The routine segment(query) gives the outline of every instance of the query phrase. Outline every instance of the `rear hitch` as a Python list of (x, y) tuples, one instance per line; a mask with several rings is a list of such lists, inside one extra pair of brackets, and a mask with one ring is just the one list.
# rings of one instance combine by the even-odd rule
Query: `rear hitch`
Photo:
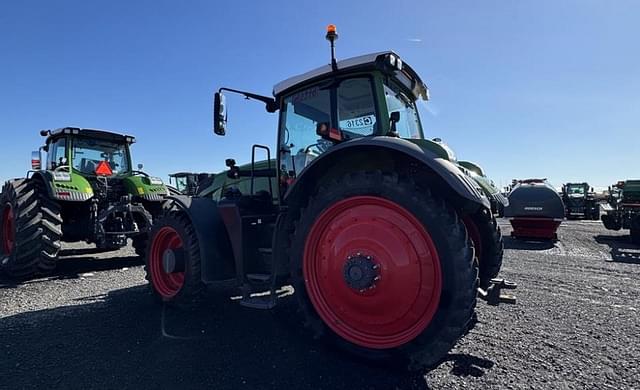
[(501, 303), (510, 304), (516, 304), (516, 297), (512, 295), (505, 294), (503, 295), (500, 290), (505, 289), (512, 290), (518, 288), (516, 283), (507, 281), (503, 279), (491, 279), (489, 287), (486, 290), (478, 287), (478, 298), (486, 301), (488, 305), (497, 306)]

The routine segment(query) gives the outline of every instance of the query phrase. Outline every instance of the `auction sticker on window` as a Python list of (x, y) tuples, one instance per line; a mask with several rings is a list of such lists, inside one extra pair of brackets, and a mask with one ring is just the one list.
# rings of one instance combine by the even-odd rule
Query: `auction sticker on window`
[(376, 119), (375, 115), (369, 115), (365, 116), (359, 117), (344, 120), (340, 121), (340, 128), (347, 130), (354, 130), (367, 129), (372, 127), (376, 123)]

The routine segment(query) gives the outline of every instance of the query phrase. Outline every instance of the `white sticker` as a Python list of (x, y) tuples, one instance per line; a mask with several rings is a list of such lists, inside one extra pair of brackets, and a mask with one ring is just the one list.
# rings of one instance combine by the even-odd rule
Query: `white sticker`
[(341, 129), (350, 130), (360, 129), (367, 128), (371, 128), (376, 123), (376, 119), (375, 115), (368, 115), (364, 116), (345, 120), (339, 122)]

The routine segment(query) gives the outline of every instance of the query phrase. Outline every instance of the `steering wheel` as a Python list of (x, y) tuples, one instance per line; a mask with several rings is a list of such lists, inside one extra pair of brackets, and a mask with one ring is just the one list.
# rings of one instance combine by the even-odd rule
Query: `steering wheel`
[(68, 165), (57, 166), (53, 171), (56, 172), (58, 172), (62, 170), (62, 169), (66, 169), (66, 172), (70, 172), (70, 166)]
[(139, 171), (135, 170), (137, 171), (132, 171), (132, 174), (135, 175), (140, 175), (145, 177), (149, 177), (149, 174), (146, 173), (142, 171)]

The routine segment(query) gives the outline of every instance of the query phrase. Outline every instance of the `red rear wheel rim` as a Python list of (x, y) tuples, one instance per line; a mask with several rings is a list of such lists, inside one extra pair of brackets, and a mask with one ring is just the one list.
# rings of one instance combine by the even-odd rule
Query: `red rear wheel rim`
[(153, 287), (163, 298), (172, 298), (180, 291), (184, 284), (184, 272), (170, 273), (165, 272), (162, 262), (163, 255), (167, 249), (177, 249), (183, 247), (183, 242), (177, 231), (171, 227), (165, 226), (158, 230), (153, 239), (150, 252), (149, 264)]
[[(319, 216), (309, 232), (304, 250), (303, 269), (307, 292), (311, 301), (322, 320), (340, 337), (359, 346), (376, 349), (385, 349), (399, 347), (413, 340), (428, 326), (437, 310), (440, 299), (442, 280), (439, 257), (431, 236), (422, 224), (408, 211), (394, 202), (374, 196), (355, 196), (338, 202), (329, 207)], [(355, 256), (369, 257), (372, 263), (378, 266), (377, 273), (379, 280), (372, 283), (372, 287), (362, 290), (353, 288), (347, 281), (345, 266)]]
[(6, 204), (2, 210), (2, 215), (1, 224), (2, 228), (1, 245), (2, 252), (4, 255), (8, 255), (12, 252), (15, 242), (14, 216), (12, 207), (10, 204)]
[(463, 219), (466, 228), (472, 242), (474, 246), (475, 255), (479, 262), (481, 261), (482, 249), (482, 243), (479, 230), (477, 226), (470, 216), (466, 215)]

